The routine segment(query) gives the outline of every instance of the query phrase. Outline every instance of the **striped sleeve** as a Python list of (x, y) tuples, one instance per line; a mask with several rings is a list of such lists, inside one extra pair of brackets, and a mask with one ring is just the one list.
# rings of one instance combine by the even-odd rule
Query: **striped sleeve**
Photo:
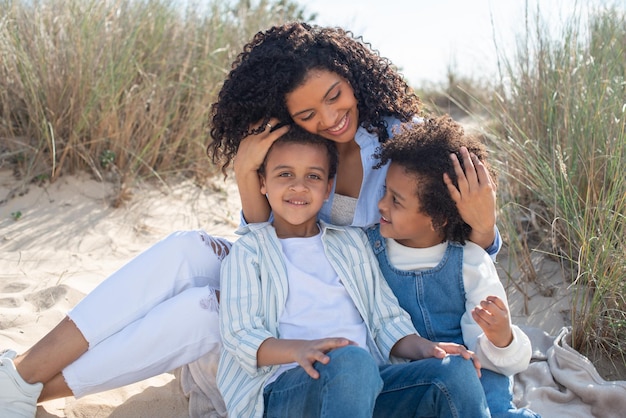
[(239, 239), (223, 262), (221, 268), (220, 327), (224, 348), (236, 359), (239, 364), (250, 376), (254, 376), (260, 371), (257, 367), (257, 351), (260, 345), (268, 338), (273, 336), (267, 328), (264, 312), (262, 283), (259, 277), (259, 266), (254, 248), (250, 243), (251, 233)]

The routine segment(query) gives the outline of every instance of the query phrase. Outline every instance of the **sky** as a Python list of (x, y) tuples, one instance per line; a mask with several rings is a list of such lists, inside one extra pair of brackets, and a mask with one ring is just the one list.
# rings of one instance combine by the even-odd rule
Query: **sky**
[(565, 19), (578, 7), (578, 11), (605, 4), (614, 4), (626, 10), (626, 0), (418, 0), (296, 0), (309, 13), (317, 13), (316, 23), (326, 26), (340, 26), (360, 35), (384, 56), (398, 66), (411, 85), (419, 85), (426, 82), (440, 83), (444, 81), (449, 68), (453, 69), (455, 73), (468, 76), (489, 77), (495, 76), (497, 69), (496, 39), (499, 51), (510, 51), (514, 48), (516, 36), (523, 35), (526, 5), (533, 16), (537, 6), (550, 28), (557, 31)]

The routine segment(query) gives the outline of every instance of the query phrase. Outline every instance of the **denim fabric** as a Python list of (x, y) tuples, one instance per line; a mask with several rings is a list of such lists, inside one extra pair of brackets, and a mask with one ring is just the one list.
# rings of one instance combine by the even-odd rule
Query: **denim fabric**
[(513, 378), (486, 369), (482, 369), (481, 374), (482, 374), (481, 381), (485, 393), (492, 417), (497, 418), (517, 417), (526, 418), (540, 418), (540, 415), (526, 408), (517, 408), (514, 403), (512, 394), (513, 390)]
[[(419, 271), (406, 271), (393, 268), (387, 256), (385, 238), (380, 235), (379, 225), (375, 225), (366, 231), (384, 277), (399, 301), (400, 306), (408, 312), (416, 329), (421, 336), (433, 341), (452, 342), (464, 344), (460, 321), (465, 311), (465, 291), (462, 273), (463, 263), (463, 246), (457, 243), (450, 242), (442, 259), (438, 265), (431, 269)], [(538, 415), (526, 409), (516, 409), (512, 399), (512, 378), (489, 370), (482, 369), (481, 382), (492, 416), (497, 417), (517, 416), (528, 417), (538, 417)]]
[(477, 380), (477, 376), (471, 362), (456, 356), (449, 356), (442, 360), (434, 358), (407, 363), (378, 366), (367, 352), (357, 347), (345, 347), (332, 351), (328, 354), (331, 359), (327, 366), (317, 362), (315, 367), (320, 373), (320, 379), (311, 379), (300, 366), (284, 373), (264, 390), (265, 417), (385, 417), (488, 417), (487, 405)]

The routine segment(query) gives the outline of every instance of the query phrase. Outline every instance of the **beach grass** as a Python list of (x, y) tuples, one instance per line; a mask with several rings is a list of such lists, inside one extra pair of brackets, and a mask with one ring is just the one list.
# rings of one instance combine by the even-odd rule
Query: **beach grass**
[(592, 359), (611, 358), (617, 367), (624, 367), (626, 359), (626, 178), (624, 171), (626, 160), (626, 17), (623, 9), (611, 6), (593, 10), (585, 19), (581, 10), (568, 17), (560, 33), (553, 35), (539, 13), (527, 13), (526, 33), (519, 37), (517, 48), (512, 56), (499, 55), (500, 79), (491, 101), (484, 105), (494, 123), (491, 131), (492, 161), (496, 160), (502, 174), (498, 193), (502, 215), (499, 221), (512, 255), (517, 257), (519, 265), (526, 266), (526, 279), (540, 281), (530, 262), (533, 252), (541, 252), (559, 261), (573, 295), (571, 306), (572, 346)]
[(132, 0), (48, 0), (33, 2), (22, 0), (0, 0), (0, 139), (0, 162), (12, 165), (18, 175), (26, 181), (54, 180), (64, 173), (87, 170), (100, 179), (112, 180), (119, 184), (119, 195), (123, 198), (126, 187), (139, 176), (163, 177), (173, 173), (204, 179), (214, 174), (215, 170), (206, 157), (210, 106), (242, 45), (258, 31), (285, 20), (304, 19), (303, 11), (294, 1), (239, 1), (187, 2), (181, 11), (181, 1), (167, 0), (136, 1)]

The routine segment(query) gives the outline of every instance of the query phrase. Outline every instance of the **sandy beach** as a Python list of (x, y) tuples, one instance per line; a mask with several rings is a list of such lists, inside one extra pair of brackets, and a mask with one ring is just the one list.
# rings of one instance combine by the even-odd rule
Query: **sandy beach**
[[(92, 180), (88, 174), (63, 177), (52, 184), (30, 184), (23, 190), (10, 170), (0, 170), (0, 201), (16, 190), (15, 196), (0, 204), (0, 348), (12, 348), (19, 352), (28, 348), (62, 319), (67, 311), (100, 282), (131, 258), (173, 231), (187, 229), (205, 229), (216, 235), (236, 239), (234, 233), (239, 217), (239, 200), (232, 177), (226, 182), (216, 177), (214, 185), (199, 187), (189, 180), (182, 180), (169, 187), (157, 183), (141, 184), (134, 188), (132, 199), (117, 209), (112, 208), (113, 185)], [(174, 372), (119, 389), (79, 399), (69, 398), (48, 402), (39, 407), (37, 417), (188, 417), (186, 400)]]
[[(87, 174), (60, 177), (55, 183), (31, 184), (21, 188), (9, 169), (0, 169), (0, 349), (9, 347), (19, 351), (25, 350), (62, 319), (66, 311), (122, 264), (163, 237), (176, 230), (203, 229), (215, 235), (236, 239), (234, 232), (239, 218), (239, 200), (232, 175), (226, 182), (217, 176), (210, 185), (201, 187), (188, 180), (175, 181), (169, 186), (154, 182), (142, 183), (133, 188), (132, 198), (119, 208), (113, 208), (114, 191), (111, 184), (96, 181)], [(38, 409), (37, 417), (188, 417), (188, 402), (180, 387), (177, 370), (136, 384), (80, 399), (68, 398), (44, 403)], [(569, 296), (561, 281), (558, 265), (545, 259), (534, 260), (541, 277), (541, 286), (520, 282), (504, 251), (499, 258), (501, 278), (508, 291), (513, 323), (536, 326), (552, 336), (567, 325)]]

